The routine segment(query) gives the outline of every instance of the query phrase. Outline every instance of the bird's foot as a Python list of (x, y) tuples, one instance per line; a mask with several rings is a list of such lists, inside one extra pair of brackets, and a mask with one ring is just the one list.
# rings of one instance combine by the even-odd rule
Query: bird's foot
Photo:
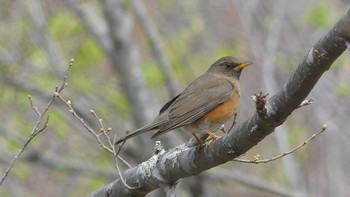
[(205, 132), (210, 136), (210, 139), (208, 140), (215, 140), (220, 137), (218, 136), (212, 132), (210, 131)]
[(201, 148), (206, 142), (207, 137), (208, 139), (208, 134), (206, 133), (204, 133), (197, 135), (193, 133), (192, 134), (194, 138), (190, 138), (192, 139), (185, 145), (188, 147), (200, 146)]
[(205, 139), (204, 137), (204, 141), (201, 135), (199, 138), (195, 133), (192, 133), (192, 134), (194, 137), (196, 141), (195, 145), (201, 145), (205, 143)]
[(191, 139), (187, 145), (189, 147), (197, 146), (197, 148), (196, 152), (198, 153), (205, 145), (209, 145), (212, 141), (216, 140), (218, 137), (217, 135), (210, 131), (205, 132), (207, 133), (203, 133), (199, 135), (197, 135), (194, 133), (192, 133), (192, 134), (194, 138)]
[(205, 132), (209, 135), (209, 136), (208, 140), (207, 138), (205, 142), (209, 145), (215, 140), (220, 137), (218, 136), (212, 132), (210, 131)]

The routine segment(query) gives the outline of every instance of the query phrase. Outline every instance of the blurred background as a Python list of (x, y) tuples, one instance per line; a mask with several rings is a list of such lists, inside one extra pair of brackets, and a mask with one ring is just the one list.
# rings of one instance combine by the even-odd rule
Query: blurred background
[[(98, 130), (98, 123), (89, 112), (92, 108), (102, 118), (106, 127), (112, 127), (112, 132), (122, 136), (127, 128), (131, 130), (143, 125), (156, 116), (161, 106), (178, 93), (190, 82), (205, 71), (217, 59), (223, 56), (233, 55), (241, 59), (253, 61), (254, 65), (243, 71), (241, 78), (242, 97), (237, 120), (239, 124), (251, 116), (255, 109), (251, 96), (260, 91), (272, 95), (278, 91), (312, 45), (330, 29), (349, 8), (347, 1), (341, 0), (328, 1), (324, 0), (265, 1), (253, 0), (181, 0), (177, 1), (157, 0), (101, 0), (66, 0), (62, 1), (46, 0), (0, 0), (0, 119), (0, 170), (2, 174), (26, 140), (37, 118), (26, 96), (31, 94), (35, 105), (42, 110), (51, 97), (55, 86), (60, 84), (71, 58), (76, 60), (68, 79), (69, 87), (62, 92), (64, 97), (71, 100), (73, 106), (89, 125)], [(252, 159), (254, 155), (260, 154), (262, 159), (269, 158), (293, 148), (318, 131), (324, 123), (328, 124), (328, 130), (305, 147), (290, 155), (276, 161), (260, 165), (230, 162), (181, 181), (177, 189), (178, 196), (188, 197), (241, 196), (347, 196), (350, 192), (350, 170), (348, 166), (350, 159), (350, 133), (347, 125), (350, 115), (350, 59), (346, 51), (324, 75), (309, 96), (316, 101), (311, 105), (297, 110), (273, 133), (246, 154), (243, 158)], [(112, 156), (100, 148), (94, 139), (59, 101), (49, 110), (50, 118), (49, 127), (34, 139), (0, 188), (0, 196), (84, 196), (117, 179)], [(121, 154), (131, 165), (135, 166), (152, 156), (154, 141), (149, 138), (153, 133), (149, 132), (128, 141)], [(185, 133), (173, 131), (159, 138), (165, 148), (170, 148), (187, 141), (191, 136)], [(157, 190), (148, 195), (152, 197), (164, 196), (162, 191)]]

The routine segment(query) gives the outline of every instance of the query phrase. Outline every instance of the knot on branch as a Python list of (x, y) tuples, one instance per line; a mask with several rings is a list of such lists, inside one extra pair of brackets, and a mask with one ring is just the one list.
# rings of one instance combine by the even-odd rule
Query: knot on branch
[(160, 141), (156, 141), (154, 148), (154, 155), (163, 154), (165, 151)]
[(267, 110), (265, 106), (266, 104), (266, 97), (269, 95), (267, 94), (264, 95), (262, 92), (260, 92), (255, 94), (252, 97), (255, 103), (257, 112), (260, 118), (266, 119), (267, 117)]

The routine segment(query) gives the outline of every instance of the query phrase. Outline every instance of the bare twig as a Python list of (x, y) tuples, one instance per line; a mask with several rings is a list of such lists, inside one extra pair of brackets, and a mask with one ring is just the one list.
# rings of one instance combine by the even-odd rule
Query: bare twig
[(6, 170), (2, 177), (1, 178), (0, 183), (0, 187), (4, 181), (19, 158), (25, 150), (29, 144), (36, 136), (47, 128), (49, 121), (49, 116), (46, 117), (45, 122), (44, 122), (42, 127), (40, 127), (47, 112), (51, 106), (55, 99), (58, 94), (68, 85), (66, 81), (67, 81), (68, 74), (71, 67), (73, 65), (74, 59), (70, 59), (69, 67), (63, 79), (61, 86), (55, 88), (55, 91), (51, 99), (47, 104), (43, 111), (41, 113), (37, 106), (34, 105), (32, 99), (31, 95), (28, 95), (28, 97), (31, 107), (38, 117), (37, 121), (34, 126), (27, 140), (23, 146), (15, 156), (10, 165)]
[(119, 167), (118, 161), (119, 155), (116, 154), (115, 157), (115, 167), (117, 171), (120, 178), (120, 179), (125, 187), (130, 190), (138, 189), (140, 187), (133, 187), (127, 184), (125, 180), (126, 179), (124, 179)]
[[(116, 149), (114, 145), (114, 142), (116, 137), (112, 140), (108, 134), (112, 129), (113, 128), (106, 128), (103, 123), (103, 119), (102, 119), (98, 116), (94, 110), (90, 110), (90, 113), (95, 117), (99, 124), (101, 133), (96, 132), (93, 128), (89, 127), (85, 122), (84, 119), (79, 116), (74, 109), (71, 101), (64, 98), (60, 94), (56, 92), (56, 96), (68, 107), (69, 111), (86, 129), (86, 130), (94, 136), (98, 143), (101, 148), (112, 154), (115, 159), (115, 167), (121, 180), (126, 188), (130, 189), (137, 189), (137, 187), (132, 187), (127, 184), (122, 176), (122, 174), (119, 167), (118, 160), (119, 159), (131, 169), (131, 165), (119, 155), (120, 152), (122, 148), (122, 146), (119, 147), (118, 151), (116, 151)], [(101, 138), (101, 136), (105, 138), (107, 142), (103, 142)]]
[(43, 126), (39, 129), (38, 125), (39, 126), (41, 122), (43, 117), (40, 115), (38, 119), (38, 121), (33, 128), (31, 134), (23, 146), (20, 150), (15, 156), (9, 167), (7, 169), (1, 178), (0, 183), (0, 187), (8, 175), (15, 164), (16, 162), (27, 147), (34, 137), (40, 133), (41, 132), (45, 130), (48, 125), (49, 117), (48, 115), (46, 119), (46, 120)]
[(325, 124), (324, 124), (321, 129), (318, 133), (314, 134), (309, 138), (306, 140), (301, 144), (289, 151), (268, 159), (259, 160), (260, 156), (259, 154), (255, 155), (253, 160), (246, 160), (238, 158), (232, 159), (235, 161), (243, 163), (252, 163), (256, 164), (263, 163), (267, 163), (273, 161), (274, 161), (292, 153), (306, 145), (309, 142), (325, 131), (327, 129), (327, 125)]
[[(109, 128), (105, 129), (102, 122), (103, 122), (96, 114), (93, 110), (89, 110), (98, 121), (101, 127), (101, 129), (100, 129), (102, 133), (98, 133), (93, 129), (87, 125), (83, 118), (80, 117), (76, 112), (72, 106), (72, 102), (71, 101), (64, 98), (59, 94), (56, 96), (69, 108), (69, 112), (85, 127), (87, 131), (93, 135), (97, 141), (100, 147), (117, 157), (125, 164), (131, 169), (131, 165), (125, 160), (121, 157), (119, 155), (120, 150), (116, 152), (112, 141), (108, 135), (107, 133), (111, 131), (113, 129)], [(104, 136), (107, 140), (109, 145), (105, 145), (101, 139), (101, 136)]]
[[(107, 131), (105, 128), (103, 124), (103, 120), (100, 118), (98, 116), (95, 112), (94, 110), (90, 110), (90, 111), (94, 117), (98, 120), (100, 127), (100, 129), (102, 133), (99, 135), (104, 134), (102, 135), (106, 138), (109, 145), (109, 147), (114, 147), (113, 143), (110, 138), (108, 134), (107, 134), (110, 130), (111, 132), (111, 128), (107, 128)], [(114, 150), (113, 152), (115, 152)]]
[(218, 129), (223, 133), (230, 133), (231, 129), (232, 130), (236, 123), (237, 113), (238, 112), (235, 112), (231, 125), (227, 131), (225, 129), (225, 125), (223, 125)]
[(311, 105), (313, 103), (313, 99), (312, 98), (310, 99), (304, 100), (299, 106), (299, 108), (309, 105)]
[(98, 134), (90, 127), (86, 124), (83, 118), (82, 118), (77, 114), (72, 106), (72, 102), (69, 100), (67, 100), (64, 98), (59, 94), (56, 96), (69, 108), (69, 112), (85, 127), (87, 131), (91, 133), (96, 139), (100, 147), (109, 152), (113, 154), (113, 152), (112, 148), (106, 146), (102, 141), (99, 134)]

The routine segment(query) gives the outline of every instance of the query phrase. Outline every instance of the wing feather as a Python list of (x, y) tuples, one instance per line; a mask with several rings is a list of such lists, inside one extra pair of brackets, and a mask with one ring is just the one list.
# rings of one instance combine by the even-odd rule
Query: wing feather
[(180, 127), (191, 123), (197, 120), (213, 109), (220, 104), (228, 100), (230, 97), (234, 86), (230, 81), (210, 75), (206, 75), (206, 80), (201, 80), (201, 77), (196, 80), (185, 89), (174, 101), (173, 99), (171, 104), (164, 113), (167, 113), (168, 119), (168, 123), (165, 125), (159, 126), (159, 130), (152, 138), (160, 135), (166, 132)]

